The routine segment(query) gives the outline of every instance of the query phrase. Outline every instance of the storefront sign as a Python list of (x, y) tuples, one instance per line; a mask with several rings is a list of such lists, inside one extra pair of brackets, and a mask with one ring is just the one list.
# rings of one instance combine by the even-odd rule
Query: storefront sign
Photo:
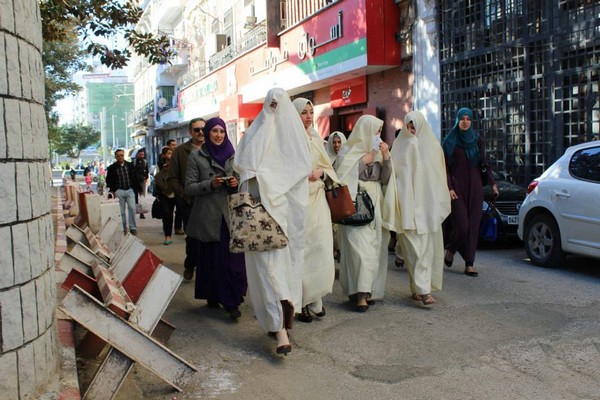
[(265, 59), (263, 63), (262, 67), (255, 67), (254, 61), (250, 61), (249, 72), (251, 76), (255, 75), (267, 70), (274, 72), (276, 71), (277, 66), (288, 61), (289, 59), (289, 54), (287, 50), (281, 52), (270, 49), (269, 54)]
[(330, 85), (330, 104), (332, 108), (336, 108), (368, 102), (367, 101), (367, 81), (366, 76), (362, 76), (350, 80)]
[(302, 60), (308, 55), (312, 57), (315, 55), (316, 49), (343, 37), (343, 12), (341, 9), (338, 13), (338, 23), (330, 27), (330, 38), (327, 40), (318, 44), (317, 44), (314, 36), (310, 36), (308, 32), (302, 34), (301, 39), (298, 44), (298, 57)]

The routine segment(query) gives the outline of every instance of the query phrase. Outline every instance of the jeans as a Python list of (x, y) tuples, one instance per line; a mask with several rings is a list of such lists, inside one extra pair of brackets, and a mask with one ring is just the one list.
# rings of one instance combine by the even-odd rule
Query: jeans
[(122, 219), (123, 229), (126, 230), (127, 228), (127, 223), (125, 207), (127, 206), (129, 217), (129, 231), (137, 231), (137, 228), (135, 220), (136, 211), (135, 194), (134, 189), (131, 188), (126, 190), (120, 189), (115, 192), (115, 194), (119, 201), (120, 210)]

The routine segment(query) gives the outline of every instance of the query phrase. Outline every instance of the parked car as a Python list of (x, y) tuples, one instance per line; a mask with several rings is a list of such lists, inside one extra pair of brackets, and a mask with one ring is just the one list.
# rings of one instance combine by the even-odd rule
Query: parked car
[(533, 263), (542, 266), (554, 266), (561, 263), (567, 253), (588, 256), (600, 259), (600, 141), (594, 141), (569, 147), (564, 154), (539, 177), (530, 183), (527, 189), (528, 194), (519, 211), (518, 235), (524, 241), (527, 254)]
[[(509, 239), (517, 238), (517, 228), (519, 221), (519, 209), (526, 196), (526, 188), (507, 181), (504, 175), (499, 173), (493, 172), (494, 178), (498, 186), (499, 191), (499, 195), (495, 202), (494, 216), (496, 217), (498, 230), (498, 238)], [(485, 199), (491, 199), (492, 191), (489, 185), (483, 188)], [(488, 202), (484, 201), (482, 208), (484, 212), (487, 212), (490, 206)]]

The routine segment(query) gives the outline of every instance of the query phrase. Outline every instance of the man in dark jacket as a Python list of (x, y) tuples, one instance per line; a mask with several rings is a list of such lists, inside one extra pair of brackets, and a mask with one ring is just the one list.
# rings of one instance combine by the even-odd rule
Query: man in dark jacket
[(138, 190), (139, 184), (133, 164), (125, 161), (125, 151), (119, 148), (115, 153), (116, 162), (110, 165), (106, 171), (106, 184), (109, 190), (119, 201), (121, 215), (124, 233), (127, 232), (126, 206), (129, 216), (129, 232), (134, 235), (137, 234), (137, 228), (135, 220), (136, 203), (135, 202), (135, 192)]
[[(190, 154), (194, 149), (199, 150), (205, 140), (203, 130), (205, 124), (205, 120), (201, 118), (196, 118), (191, 120), (188, 127), (190, 136), (190, 140), (176, 147), (174, 151), (171, 159), (167, 177), (170, 186), (174, 189), (176, 196), (176, 207), (182, 214), (183, 226), (184, 230), (186, 229), (192, 206), (191, 201), (186, 193), (184, 188), (187, 168), (187, 161)], [(190, 281), (193, 277), (195, 265), (191, 253), (190, 239), (186, 236), (186, 258), (184, 262), (184, 278)]]
[[(138, 150), (134, 160), (133, 161), (134, 168), (136, 172), (136, 177), (138, 182), (138, 186), (136, 189), (135, 203), (139, 205), (139, 195), (145, 196), (145, 192), (146, 184), (149, 177), (149, 168), (148, 163), (145, 158), (145, 147)], [(144, 212), (140, 214), (140, 219), (145, 219)]]

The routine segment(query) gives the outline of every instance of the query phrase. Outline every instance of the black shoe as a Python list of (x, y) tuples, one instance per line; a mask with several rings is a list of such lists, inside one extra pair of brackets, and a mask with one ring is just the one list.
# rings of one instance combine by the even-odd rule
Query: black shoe
[(313, 319), (308, 308), (309, 307), (302, 307), (300, 315), (299, 313), (297, 319), (302, 322), (308, 323), (312, 322)]
[[(356, 295), (356, 300), (357, 304), (355, 306), (355, 310), (359, 312), (366, 312), (369, 308), (368, 302), (368, 298), (369, 294), (364, 292), (358, 292)], [(367, 304), (361, 305), (358, 304), (359, 301), (365, 299)]]
[(454, 255), (447, 250), (445, 252), (444, 259), (444, 263), (446, 267), (451, 268), (453, 263)]
[(241, 317), (241, 313), (238, 308), (239, 307), (234, 307), (232, 308), (228, 308), (225, 310), (229, 313), (230, 317), (232, 320), (236, 320)]
[(184, 279), (188, 280), (192, 280), (194, 275), (194, 269), (192, 268), (190, 269), (185, 269), (183, 275)]
[(467, 268), (473, 268), (471, 267), (467, 267), (465, 270), (465, 275), (473, 277), (477, 277), (478, 276), (478, 272), (473, 270), (468, 271)]
[(286, 357), (288, 353), (292, 351), (292, 348), (290, 344), (285, 344), (287, 345), (278, 346), (276, 350), (277, 355), (278, 354), (282, 354)]
[(317, 313), (315, 313), (315, 316), (322, 318), (323, 317), (326, 315), (326, 311), (323, 305), (322, 308), (321, 312)]
[(144, 214), (140, 214), (140, 219), (145, 219), (145, 215)]

